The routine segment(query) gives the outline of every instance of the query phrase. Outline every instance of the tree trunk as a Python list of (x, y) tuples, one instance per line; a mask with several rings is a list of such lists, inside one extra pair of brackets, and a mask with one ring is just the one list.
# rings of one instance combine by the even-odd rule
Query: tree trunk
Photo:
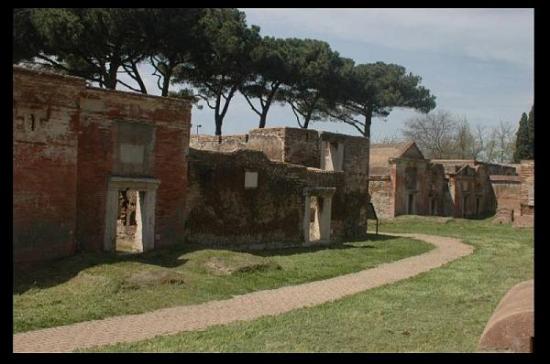
[(117, 81), (117, 76), (118, 68), (120, 67), (119, 64), (112, 62), (109, 69), (107, 74), (107, 78), (105, 80), (105, 87), (108, 89), (116, 89)]
[(367, 138), (370, 138), (370, 132), (372, 116), (372, 111), (369, 111), (365, 116), (365, 122), (363, 135)]
[(275, 85), (272, 85), (272, 90), (268, 97), (264, 106), (261, 113), (260, 118), (259, 128), (265, 128), (267, 116), (270, 107), (272, 103), (274, 97), (278, 90), (280, 86), (280, 83), (276, 83)]
[(306, 129), (308, 128), (311, 118), (313, 111), (313, 107), (311, 107), (306, 116), (304, 119), (304, 121), (303, 128)]
[(259, 128), (265, 128), (266, 123), (266, 119), (267, 113), (264, 111), (263, 110), (261, 116), (260, 114)]
[(168, 96), (169, 89), (169, 85), (172, 73), (172, 69), (170, 67), (165, 74), (163, 76), (163, 82), (161, 95), (164, 96)]
[(222, 124), (223, 120), (221, 116), (220, 115), (216, 115), (215, 118), (215, 135), (217, 136), (221, 136), (222, 134)]
[(260, 116), (259, 128), (265, 128), (267, 116), (270, 107), (270, 103), (267, 103), (263, 109), (262, 108), (262, 112)]

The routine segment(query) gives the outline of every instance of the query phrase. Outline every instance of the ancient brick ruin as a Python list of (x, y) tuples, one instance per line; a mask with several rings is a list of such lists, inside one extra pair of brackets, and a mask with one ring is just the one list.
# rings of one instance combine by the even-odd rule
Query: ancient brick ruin
[(78, 250), (115, 250), (120, 190), (140, 191), (139, 205), (141, 216), (139, 227), (142, 231), (142, 251), (172, 243), (175, 237), (183, 234), (184, 223), (181, 218), (187, 189), (187, 156), (191, 111), (191, 104), (184, 100), (135, 94), (88, 87), (83, 79), (14, 67), (13, 114), (14, 201), (13, 206), (13, 237), (14, 257), (16, 262), (41, 260), (73, 254)]
[(424, 157), (422, 153), (414, 142), (407, 143), (387, 144), (371, 144), (371, 152), (369, 186), (369, 192), (378, 216), (388, 218), (406, 214), (448, 216), (452, 214), (452, 204), (451, 197), (442, 166), (434, 163)]
[[(528, 207), (529, 191), (533, 191), (532, 184), (532, 162), (523, 162), (523, 182), (516, 172), (516, 166), (481, 162), (476, 160), (426, 160), (414, 142), (404, 143), (371, 145), (371, 151), (369, 186), (369, 193), (378, 215), (387, 218), (408, 214), (458, 217), (463, 218), (479, 218), (496, 215), (495, 222), (506, 223), (516, 222), (516, 217), (526, 215), (521, 220), (525, 226), (529, 226), (529, 218), (534, 210)], [(521, 195), (524, 203), (520, 206)], [(530, 200), (534, 207), (534, 199)]]
[[(89, 87), (84, 79), (14, 67), (14, 172), (14, 256), (16, 262), (35, 261), (70, 255), (78, 251), (142, 251), (186, 241), (212, 245), (282, 246), (327, 243), (341, 239), (366, 236), (366, 208), (368, 201), (368, 140), (364, 138), (292, 128), (275, 128), (251, 131), (249, 135), (212, 142), (210, 148), (189, 149), (189, 133), (191, 125), (191, 104), (185, 100), (144, 95)], [(224, 148), (234, 150), (228, 153), (220, 152)]]
[(189, 160), (189, 194), (186, 232), (190, 241), (212, 245), (221, 244), (250, 245), (258, 247), (320, 244), (346, 239), (366, 237), (368, 193), (368, 139), (364, 138), (312, 130), (285, 127), (275, 128), (253, 129), (246, 135), (217, 137), (198, 135), (191, 136)]
[(13, 236), (14, 258), (17, 263), (43, 260), (70, 255), (78, 251), (145, 251), (182, 242), (189, 242), (211, 246), (263, 248), (321, 244), (366, 237), (368, 203), (372, 200), (379, 216), (386, 217), (408, 214), (465, 217), (479, 217), (497, 213), (497, 217), (507, 215), (519, 227), (534, 223), (534, 162), (525, 160), (518, 166), (492, 165), (475, 161), (437, 161), (425, 159), (415, 143), (370, 146), (367, 138), (289, 127), (253, 129), (248, 134), (218, 137), (191, 134), (191, 103), (186, 100), (101, 89), (87, 86), (84, 79), (14, 67), (13, 132), (14, 183), (13, 196)]

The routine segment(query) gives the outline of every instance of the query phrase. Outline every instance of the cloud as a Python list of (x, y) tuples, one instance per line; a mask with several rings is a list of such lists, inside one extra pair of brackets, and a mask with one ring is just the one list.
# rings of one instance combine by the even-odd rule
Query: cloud
[(262, 33), (280, 36), (294, 36), (292, 32), (327, 40), (364, 42), (404, 50), (441, 52), (450, 54), (467, 56), (489, 61), (503, 61), (532, 67), (534, 54), (534, 9), (241, 9), (246, 12), (249, 23), (262, 25)]

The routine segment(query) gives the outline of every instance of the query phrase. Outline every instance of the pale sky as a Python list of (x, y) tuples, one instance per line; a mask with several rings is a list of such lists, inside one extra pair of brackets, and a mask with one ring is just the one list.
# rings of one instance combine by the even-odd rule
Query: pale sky
[[(343, 57), (354, 59), (356, 64), (380, 61), (402, 65), (409, 71), (422, 77), (422, 84), (436, 96), (437, 109), (442, 109), (466, 118), (473, 125), (493, 126), (502, 121), (517, 124), (522, 113), (530, 110), (534, 96), (534, 9), (279, 9), (239, 9), (246, 13), (248, 25), (259, 25), (261, 35), (280, 37), (312, 38), (325, 41)], [(241, 95), (232, 100), (223, 125), (223, 134), (243, 134), (258, 125), (258, 118)], [(395, 109), (386, 120), (374, 119), (371, 134), (374, 142), (386, 136), (398, 135), (405, 120), (417, 114), (411, 110)], [(272, 105), (268, 116), (267, 127), (284, 126), (299, 127), (289, 106)], [(202, 125), (200, 134), (214, 134), (214, 113), (205, 104), (202, 110), (193, 109), (192, 120), (194, 134), (198, 123)], [(359, 135), (354, 128), (343, 123), (317, 122), (310, 124), (310, 128), (354, 135)], [(145, 67), (148, 91), (153, 94), (159, 94), (149, 68)]]

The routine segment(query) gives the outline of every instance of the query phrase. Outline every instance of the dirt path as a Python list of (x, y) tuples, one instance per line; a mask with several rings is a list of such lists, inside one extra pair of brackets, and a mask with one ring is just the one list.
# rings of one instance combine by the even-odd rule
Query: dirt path
[(123, 342), (132, 342), (152, 338), (159, 335), (166, 335), (201, 329), (214, 325), (226, 324), (237, 321), (253, 320), (264, 316), (281, 314), (295, 309), (317, 305), (335, 300), (376, 287), (408, 278), (437, 267), (473, 252), (473, 247), (463, 243), (458, 239), (420, 234), (390, 234), (396, 236), (409, 237), (425, 241), (437, 247), (423, 254), (380, 265), (375, 268), (365, 270), (324, 280), (250, 293), (224, 300), (207, 302), (202, 304), (172, 307), (141, 314), (121, 316), (26, 332), (14, 335), (13, 344), (13, 352), (68, 352), (78, 349)]

